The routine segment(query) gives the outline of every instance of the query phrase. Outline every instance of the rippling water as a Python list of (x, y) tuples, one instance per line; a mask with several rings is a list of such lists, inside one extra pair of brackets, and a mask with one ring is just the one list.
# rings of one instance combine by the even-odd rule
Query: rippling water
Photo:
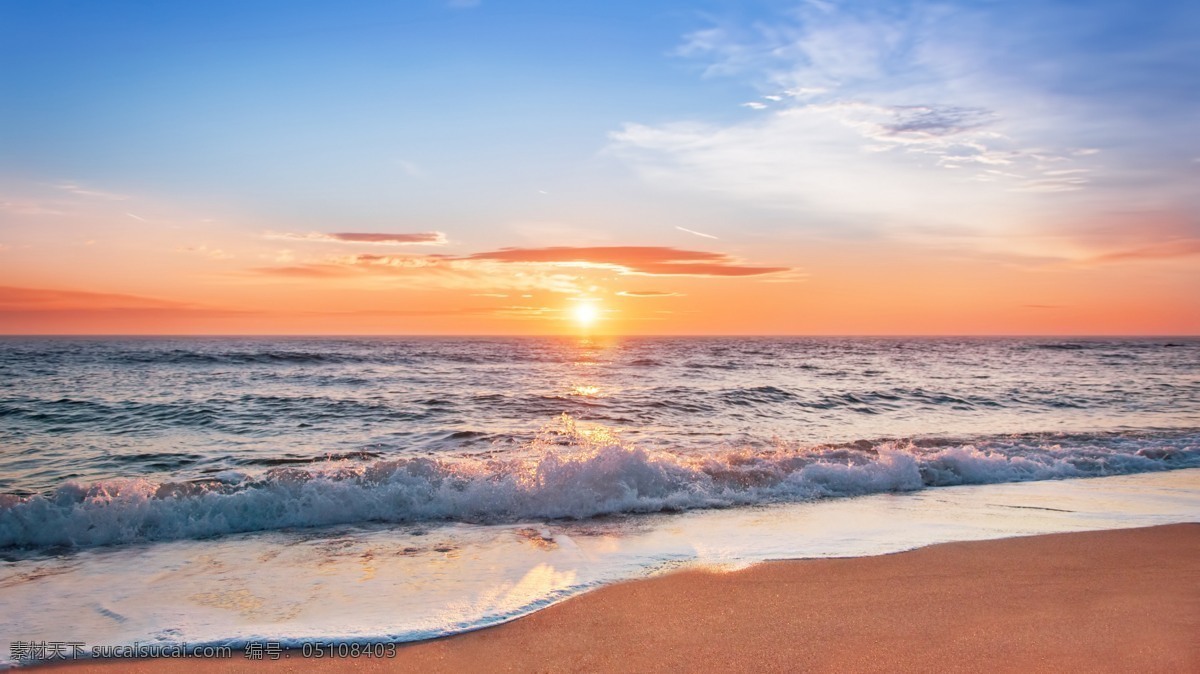
[(947, 485), (1117, 474), (1200, 466), (1200, 341), (1152, 339), (553, 339), (63, 339), (4, 339), (0, 352), (0, 547), (88, 546), (352, 522), (445, 520), (481, 523), (790, 501)]
[(295, 644), (297, 639), (416, 639), (494, 624), (604, 583), (687, 562), (731, 564), (782, 556), (869, 554), (939, 541), (1200, 519), (1200, 469), (1200, 447), (1200, 339), (568, 339), (192, 339), (0, 339), (0, 617), (0, 630), (14, 639), (82, 640), (92, 645), (143, 643), (244, 643), (248, 633)]

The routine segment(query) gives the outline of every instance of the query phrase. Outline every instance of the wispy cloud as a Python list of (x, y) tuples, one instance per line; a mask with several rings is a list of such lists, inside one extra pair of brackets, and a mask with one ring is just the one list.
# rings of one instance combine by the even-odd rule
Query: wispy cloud
[(81, 325), (102, 332), (125, 333), (131, 329), (144, 329), (147, 324), (171, 332), (183, 331), (190, 334), (200, 326), (211, 326), (211, 321), (251, 321), (251, 325), (264, 319), (284, 319), (370, 317), (394, 317), (492, 315), (505, 315), (507, 308), (470, 307), (400, 308), (353, 310), (237, 309), (134, 295), (55, 289), (0, 286), (0, 333), (23, 332), (50, 327), (52, 331), (78, 332)]
[(130, 197), (126, 195), (83, 186), (72, 182), (65, 182), (55, 185), (56, 189), (78, 196), (86, 197), (111, 201), (124, 201), (129, 199)]
[(720, 253), (684, 250), (667, 247), (645, 246), (615, 246), (510, 248), (470, 255), (463, 259), (587, 268), (610, 268), (621, 273), (660, 276), (724, 276), (729, 277), (766, 275), (789, 271), (788, 267), (757, 266), (737, 263), (731, 256)]
[(184, 246), (177, 248), (177, 252), (183, 252), (198, 255), (216, 260), (224, 260), (236, 258), (236, 256), (221, 249), (211, 247), (205, 244), (195, 246)]
[(15, 200), (7, 201), (0, 201), (0, 210), (21, 215), (62, 215), (64, 211), (35, 201), (25, 200)]
[[(1023, 175), (1007, 178), (985, 172), (996, 163), (1014, 164), (1018, 155), (980, 144), (977, 138), (958, 137), (948, 128), (921, 132), (905, 131), (904, 121), (885, 108), (856, 103), (834, 103), (790, 108), (768, 114), (760, 119), (726, 126), (685, 122), (656, 126), (630, 124), (612, 135), (612, 152), (629, 162), (645, 180), (662, 187), (728, 196), (761, 208), (785, 209), (815, 216), (806, 221), (818, 228), (824, 216), (870, 216), (874, 226), (907, 227), (928, 224), (930, 214), (950, 224), (976, 225), (981, 213), (997, 217), (1008, 211), (1013, 196), (1004, 189), (1022, 186), (1029, 178)], [(983, 166), (971, 174), (953, 170), (966, 163)]]
[(493, 291), (497, 294), (524, 293), (535, 291), (576, 294), (583, 290), (576, 275), (549, 268), (512, 269), (509, 265), (483, 260), (474, 260), (435, 255), (389, 255), (358, 254), (326, 257), (318, 261), (250, 269), (250, 273), (260, 277), (272, 277), (284, 280), (324, 280), (359, 284), (365, 281), (374, 282), (382, 287), (433, 288), (473, 291)]
[(41, 311), (75, 309), (98, 310), (121, 309), (181, 309), (195, 306), (188, 303), (132, 295), (90, 292), (84, 291), (0, 286), (0, 310), (6, 311), (21, 310), (36, 310)]
[(1047, 237), (1068, 242), (1060, 261), (1070, 264), (1100, 264), (1156, 259), (1161, 260), (1190, 256), (1200, 238), (1200, 213), (1193, 215), (1183, 212), (1153, 208), (1147, 209), (1115, 208), (1106, 213), (1072, 218), (1042, 229)]
[(1093, 257), (1090, 261), (1100, 263), (1127, 262), (1154, 260), (1200, 256), (1200, 239), (1186, 239), (1164, 242), (1132, 249), (1112, 252)]
[[(509, 248), (460, 256), (432, 255), (359, 254), (326, 256), (318, 259), (249, 269), (251, 275), (287, 281), (315, 281), (392, 288), (459, 289), (483, 297), (527, 296), (537, 291), (579, 296), (592, 292), (604, 284), (602, 276), (614, 274), (641, 276), (684, 276), (722, 278), (785, 278), (795, 273), (790, 267), (748, 264), (722, 253), (649, 246), (602, 246), (592, 247)], [(653, 292), (628, 292), (627, 297), (653, 297), (670, 295)]]
[(345, 277), (353, 275), (353, 269), (345, 265), (327, 264), (317, 264), (307, 263), (298, 265), (290, 265), (254, 268), (249, 271), (254, 274), (284, 278), (315, 279)]
[(682, 296), (682, 293), (663, 291), (620, 291), (616, 293), (619, 296), (635, 298), (654, 298), (675, 297)]
[(715, 236), (679, 226), (676, 226), (675, 229), (697, 236), (704, 238), (711, 239), (719, 239)]
[(305, 234), (286, 232), (268, 232), (262, 236), (267, 239), (308, 242), (341, 243), (346, 244), (367, 244), (391, 246), (424, 245), (432, 245), (437, 246), (444, 245), (449, 241), (444, 233), (436, 231), (412, 233), (353, 233), (349, 232), (331, 233), (310, 232)]
[[(609, 151), (629, 164), (646, 182), (671, 189), (726, 196), (759, 208), (800, 212), (808, 229), (831, 232), (853, 221), (857, 230), (904, 234), (931, 227), (958, 233), (1024, 234), (1074, 213), (1100, 213), (1141, 201), (1197, 213), (1200, 204), (1179, 167), (1194, 155), (1200, 117), (1181, 113), (1200, 104), (1200, 92), (1181, 90), (1178, 81), (1200, 82), (1200, 45), (1174, 26), (1195, 25), (1196, 14), (1173, 2), (1154, 23), (1138, 23), (1146, 14), (1108, 4), (1085, 12), (1064, 3), (1017, 2), (1014, 10), (989, 3), (951, 4), (904, 0), (896, 3), (810, 2), (786, 13), (751, 23), (719, 22), (685, 36), (677, 55), (702, 64), (705, 77), (735, 77), (761, 93), (746, 106), (755, 110), (732, 121), (681, 120), (654, 124), (628, 123), (612, 133)], [(1152, 34), (1124, 37), (1118, 26), (1133, 25)], [(1121, 42), (1122, 52), (1101, 46), (1104, 40)], [(1147, 119), (1162, 125), (1148, 133)]]
[(403, 159), (397, 159), (395, 162), (404, 173), (409, 177), (415, 178), (422, 177), (426, 174), (423, 168), (411, 161)]

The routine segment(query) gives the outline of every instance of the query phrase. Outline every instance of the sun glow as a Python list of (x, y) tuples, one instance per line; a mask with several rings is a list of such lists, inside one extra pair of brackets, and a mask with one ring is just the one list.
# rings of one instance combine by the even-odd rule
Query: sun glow
[(572, 314), (575, 321), (579, 326), (585, 328), (590, 327), (599, 319), (599, 310), (594, 304), (588, 303), (581, 303), (572, 310)]

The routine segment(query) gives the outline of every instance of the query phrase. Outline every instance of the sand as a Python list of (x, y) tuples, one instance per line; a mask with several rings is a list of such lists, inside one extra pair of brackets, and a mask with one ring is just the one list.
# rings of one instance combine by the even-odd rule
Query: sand
[(1200, 672), (1200, 527), (1199, 523), (1113, 531), (1076, 533), (939, 545), (881, 557), (771, 562), (734, 572), (689, 570), (603, 588), (501, 626), (432, 641), (400, 646), (394, 659), (304, 660), (294, 651), (288, 659), (249, 662), (239, 654), (228, 660), (182, 660), (81, 662), (44, 666), (40, 672), (64, 667), (83, 672), (248, 671), (501, 671), (524, 672), (607, 671), (1057, 671)]

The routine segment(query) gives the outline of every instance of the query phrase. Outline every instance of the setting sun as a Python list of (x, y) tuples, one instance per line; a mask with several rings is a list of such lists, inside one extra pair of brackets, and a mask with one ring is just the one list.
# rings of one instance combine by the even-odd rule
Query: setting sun
[(599, 310), (594, 304), (588, 303), (581, 303), (572, 310), (573, 317), (576, 323), (582, 327), (589, 327), (595, 323), (599, 317)]

